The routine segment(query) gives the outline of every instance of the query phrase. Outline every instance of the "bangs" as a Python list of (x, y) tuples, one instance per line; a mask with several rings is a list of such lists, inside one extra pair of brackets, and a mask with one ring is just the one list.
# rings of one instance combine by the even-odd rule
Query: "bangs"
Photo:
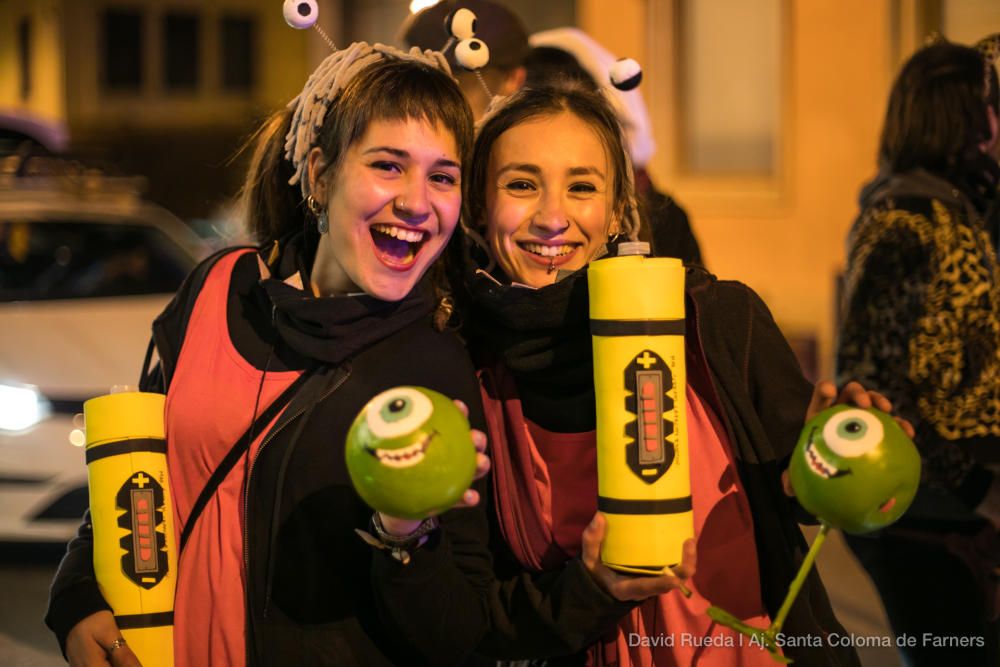
[(341, 147), (341, 152), (363, 136), (372, 121), (399, 121), (414, 120), (440, 125), (454, 136), (458, 155), (463, 165), (467, 164), (472, 145), (473, 126), (470, 109), (457, 84), (443, 72), (418, 63), (406, 61), (382, 61), (371, 66), (370, 70), (357, 77), (348, 87), (335, 105), (338, 113), (343, 119), (342, 130), (348, 130), (340, 137), (347, 140)]

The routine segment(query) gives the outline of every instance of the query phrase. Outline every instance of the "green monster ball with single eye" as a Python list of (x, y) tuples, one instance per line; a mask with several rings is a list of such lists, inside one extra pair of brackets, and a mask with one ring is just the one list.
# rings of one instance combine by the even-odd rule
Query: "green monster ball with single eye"
[(359, 413), (348, 432), (346, 444), (346, 459), (349, 475), (358, 494), (373, 509), (392, 516), (409, 519), (421, 519), (448, 509), (458, 501), (469, 487), (475, 474), (477, 455), (468, 422), (450, 398), (435, 391), (419, 387), (401, 386), (382, 392), (369, 401)]
[(865, 409), (844, 405), (837, 405), (822, 412), (807, 422), (791, 458), (790, 475), (792, 484), (800, 504), (808, 511), (832, 526), (854, 534), (866, 533), (893, 524), (909, 507), (916, 492), (920, 477), (920, 458), (915, 446), (891, 416), (876, 409)]

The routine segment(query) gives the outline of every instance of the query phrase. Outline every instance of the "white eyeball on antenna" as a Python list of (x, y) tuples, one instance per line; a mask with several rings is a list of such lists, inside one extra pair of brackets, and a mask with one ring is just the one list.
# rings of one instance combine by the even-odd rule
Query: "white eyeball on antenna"
[(474, 12), (466, 8), (460, 8), (449, 13), (445, 19), (445, 29), (448, 34), (453, 37), (460, 40), (471, 39), (475, 35), (477, 23), (477, 18)]
[(642, 71), (640, 65), (634, 60), (630, 58), (622, 58), (615, 62), (610, 69), (610, 79), (613, 86), (618, 89), (624, 91), (628, 91), (635, 88), (640, 84), (642, 77)]
[(284, 0), (283, 7), (283, 16), (288, 25), (297, 29), (307, 29), (313, 26), (316, 22), (318, 18), (318, 6), (316, 0)]
[(483, 41), (476, 38), (467, 38), (462, 40), (455, 46), (454, 56), (459, 65), (465, 69), (472, 71), (480, 69), (488, 64), (489, 60), (489, 50), (487, 46)]

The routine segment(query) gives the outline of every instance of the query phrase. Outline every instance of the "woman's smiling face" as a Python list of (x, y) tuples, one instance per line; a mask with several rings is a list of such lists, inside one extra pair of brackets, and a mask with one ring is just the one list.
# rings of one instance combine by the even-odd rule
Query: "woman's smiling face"
[(554, 283), (557, 269), (575, 270), (583, 267), (595, 256), (606, 241), (611, 219), (611, 196), (613, 181), (605, 148), (597, 132), (572, 112), (563, 111), (557, 114), (534, 117), (510, 128), (498, 137), (490, 152), (486, 198), (486, 237), (490, 250), (500, 267), (512, 281), (538, 287)]
[(311, 279), (320, 295), (363, 291), (385, 301), (399, 301), (408, 294), (443, 250), (457, 223), (461, 207), (461, 166), (454, 136), (439, 124), (416, 119), (371, 122), (364, 135), (350, 146), (332, 177), (318, 177), (323, 158), (320, 150), (315, 148), (309, 158), (314, 197), (325, 206), (329, 221), (329, 232), (321, 236)]

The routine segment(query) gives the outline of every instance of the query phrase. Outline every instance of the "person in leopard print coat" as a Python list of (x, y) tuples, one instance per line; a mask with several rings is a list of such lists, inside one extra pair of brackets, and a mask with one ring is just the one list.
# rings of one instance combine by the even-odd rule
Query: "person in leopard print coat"
[[(881, 140), (879, 175), (861, 191), (861, 211), (850, 232), (837, 355), (837, 382), (857, 381), (886, 395), (917, 430), (916, 443), (922, 454), (924, 477), (913, 507), (896, 525), (870, 536), (848, 536), (848, 541), (880, 591), (894, 632), (918, 637), (917, 646), (904, 648), (909, 665), (1000, 664), (996, 574), (1000, 561), (1000, 478), (991, 468), (1000, 461), (1000, 275), (995, 234), (1000, 167), (991, 152), (998, 138), (998, 84), (994, 65), (974, 49), (945, 42), (922, 48), (905, 64), (892, 89)], [(941, 647), (932, 637), (970, 636), (970, 648)]]

